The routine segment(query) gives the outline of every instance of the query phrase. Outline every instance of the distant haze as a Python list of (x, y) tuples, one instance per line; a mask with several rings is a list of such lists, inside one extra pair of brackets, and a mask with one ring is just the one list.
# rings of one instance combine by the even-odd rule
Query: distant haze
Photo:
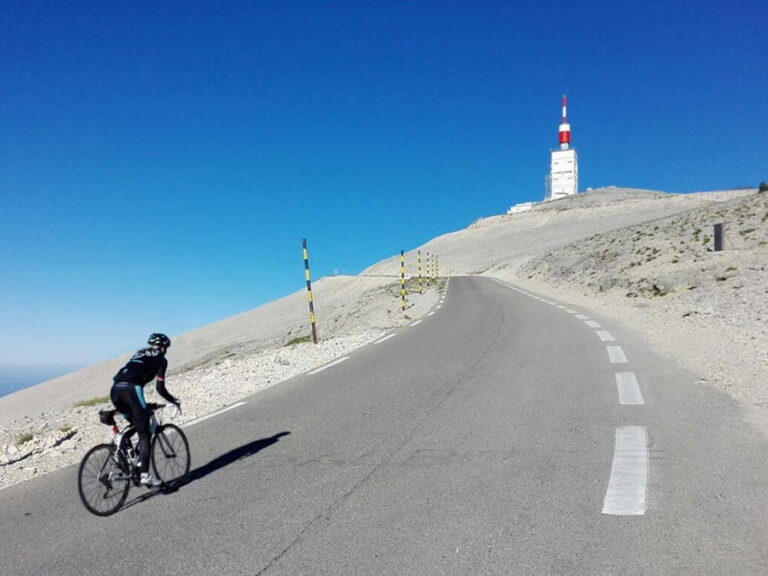
[(8, 365), (0, 365), (0, 397), (5, 396), (12, 393), (75, 370), (81, 366), (75, 365), (36, 365), (30, 366)]

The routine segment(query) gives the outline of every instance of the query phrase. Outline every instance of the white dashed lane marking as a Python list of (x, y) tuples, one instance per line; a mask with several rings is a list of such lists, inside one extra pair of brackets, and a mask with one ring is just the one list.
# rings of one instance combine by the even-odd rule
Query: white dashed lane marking
[[(646, 426), (625, 426), (616, 429), (614, 454), (609, 482), (606, 492), (602, 513), (609, 515), (644, 515), (646, 510), (648, 463), (648, 443)], [(644, 399), (634, 372), (617, 372), (615, 375), (620, 405), (644, 405)], [(595, 329), (604, 328), (597, 322), (589, 319), (589, 317), (567, 307), (523, 291), (497, 280), (520, 293), (561, 309), (581, 320), (589, 327)], [(606, 345), (610, 363), (619, 364), (628, 362), (622, 347), (618, 345)], [(615, 338), (606, 330), (596, 330), (599, 339), (604, 342), (615, 342)]]
[(628, 361), (624, 352), (621, 346), (606, 346), (607, 351), (609, 356), (609, 363), (627, 363)]
[(411, 327), (412, 325), (412, 327), (417, 325), (421, 323), (422, 321), (423, 320), (419, 320), (415, 322), (410, 325)]
[(184, 424), (185, 428), (187, 428), (194, 425), (219, 415), (233, 409), (245, 404), (245, 402), (239, 402), (207, 415), (203, 416)]
[(646, 494), (648, 459), (647, 432), (645, 426), (627, 426), (617, 428), (615, 435), (615, 447), (611, 473), (602, 511), (603, 514), (620, 515), (644, 515), (646, 507)]
[(396, 336), (396, 334), (391, 334), (389, 335), (384, 337), (374, 342), (374, 344), (378, 344), (383, 342), (387, 340)]
[(350, 357), (344, 357), (336, 360), (324, 366), (307, 373), (313, 375), (318, 373), (322, 371), (337, 365), (347, 360)]
[(644, 405), (644, 400), (635, 373), (631, 372), (618, 372), (615, 375), (620, 405)]
[(432, 316), (436, 313), (434, 312), (435, 311), (431, 312), (428, 314), (426, 315), (428, 316)]

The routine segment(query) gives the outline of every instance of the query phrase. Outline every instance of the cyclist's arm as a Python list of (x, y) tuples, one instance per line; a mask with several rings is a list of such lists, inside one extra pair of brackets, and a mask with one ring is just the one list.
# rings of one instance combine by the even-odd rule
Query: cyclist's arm
[(167, 401), (171, 403), (177, 403), (177, 399), (172, 395), (168, 392), (165, 386), (165, 375), (167, 367), (167, 360), (163, 357), (158, 370), (156, 378), (156, 389), (159, 394)]

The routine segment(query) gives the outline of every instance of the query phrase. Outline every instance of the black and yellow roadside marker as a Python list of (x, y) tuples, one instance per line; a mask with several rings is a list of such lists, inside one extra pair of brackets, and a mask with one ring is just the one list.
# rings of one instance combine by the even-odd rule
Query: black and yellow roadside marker
[(303, 239), (302, 242), (305, 271), (306, 281), (308, 296), (309, 307), (311, 328), (312, 340), (314, 344), (317, 344), (317, 340), (316, 325), (311, 284), (307, 245), (306, 239)]
[(430, 269), (430, 256), (429, 252), (427, 252), (426, 257), (426, 269), (425, 267), (427, 284), (429, 286), (431, 283), (430, 278), (431, 274)]
[(433, 255), (432, 256), (429, 273), (430, 277), (430, 282), (436, 281), (435, 280), (435, 267), (436, 257), (437, 256)]
[(401, 250), (400, 259), (400, 266), (401, 288), (401, 310), (404, 311), (406, 306), (405, 277), (405, 265), (404, 252), (405, 251)]
[(421, 257), (421, 252), (422, 251), (418, 250), (418, 271), (419, 277), (418, 275), (419, 295), (423, 294), (422, 283), (422, 278)]

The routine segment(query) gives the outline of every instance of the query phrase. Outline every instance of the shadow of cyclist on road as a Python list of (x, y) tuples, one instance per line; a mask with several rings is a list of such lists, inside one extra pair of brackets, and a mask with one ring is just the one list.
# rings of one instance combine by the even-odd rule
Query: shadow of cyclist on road
[(283, 437), (289, 435), (288, 430), (267, 438), (256, 440), (229, 451), (215, 458), (204, 465), (192, 470), (184, 477), (166, 484), (161, 488), (142, 495), (126, 503), (123, 507), (124, 510), (160, 494), (175, 492), (185, 485), (202, 478), (235, 462), (251, 456), (276, 443)]
[(174, 491), (187, 484), (201, 479), (210, 474), (235, 462), (253, 455), (264, 449), (269, 447), (278, 442), (281, 438), (290, 434), (287, 430), (270, 437), (260, 439), (241, 446), (223, 454), (215, 458), (204, 465), (192, 470), (184, 477), (176, 481), (169, 483), (164, 491)]

